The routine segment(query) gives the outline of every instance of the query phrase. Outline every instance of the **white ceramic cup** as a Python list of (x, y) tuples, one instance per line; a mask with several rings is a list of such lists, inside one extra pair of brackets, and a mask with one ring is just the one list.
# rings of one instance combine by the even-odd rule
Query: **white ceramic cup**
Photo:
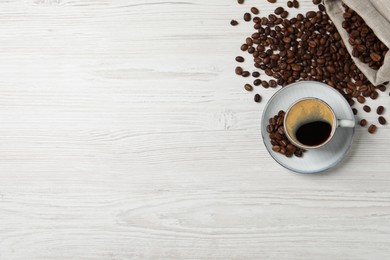
[[(297, 101), (289, 107), (285, 114), (284, 123), (285, 134), (292, 144), (303, 149), (314, 149), (322, 147), (330, 141), (339, 127), (346, 127), (353, 128), (355, 125), (355, 120), (349, 120), (337, 118), (332, 108), (327, 103), (320, 99), (311, 97), (307, 98), (304, 98)], [(315, 140), (320, 139), (320, 143), (310, 142), (304, 142), (301, 140)], [(314, 123), (318, 128), (307, 128), (310, 123), (312, 127)], [(302, 129), (306, 129), (306, 136), (302, 136)], [(321, 129), (325, 127), (327, 129)]]

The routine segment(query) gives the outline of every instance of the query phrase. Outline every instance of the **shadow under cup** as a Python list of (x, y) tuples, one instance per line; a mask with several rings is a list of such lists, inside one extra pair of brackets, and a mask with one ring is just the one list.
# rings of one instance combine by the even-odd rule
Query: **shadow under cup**
[(329, 142), (334, 135), (337, 123), (336, 117), (334, 112), (328, 104), (317, 98), (306, 98), (297, 101), (290, 107), (286, 113), (284, 121), (285, 132), (289, 140), (296, 146), (305, 149), (319, 148)]

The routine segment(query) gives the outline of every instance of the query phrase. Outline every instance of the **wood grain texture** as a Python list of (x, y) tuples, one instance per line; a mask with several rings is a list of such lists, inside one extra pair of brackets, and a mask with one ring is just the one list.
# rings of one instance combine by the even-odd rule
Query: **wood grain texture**
[[(234, 76), (234, 56), (240, 53), (239, 46), (252, 28), (241, 20), (243, 12), (256, 4), (264, 15), (276, 8), (265, 1), (247, 0), (245, 5), (239, 5), (233, 0), (78, 0), (17, 0), (0, 2), (0, 259), (300, 259), (390, 259), (390, 127), (380, 127), (377, 135), (369, 136), (365, 129), (358, 129), (352, 151), (341, 165), (326, 174), (316, 175), (300, 175), (289, 172), (273, 161), (264, 148), (260, 134), (260, 119), (265, 103), (254, 104), (252, 95), (243, 90), (244, 80)], [(390, 109), (387, 91), (372, 106), (381, 103)], [(301, 11), (312, 9), (311, 0), (301, 1)], [(265, 101), (274, 93), (271, 89), (261, 91)], [(239, 19), (240, 27), (230, 27), (230, 19)], [(360, 110), (360, 114), (375, 121), (374, 112), (366, 115)]]

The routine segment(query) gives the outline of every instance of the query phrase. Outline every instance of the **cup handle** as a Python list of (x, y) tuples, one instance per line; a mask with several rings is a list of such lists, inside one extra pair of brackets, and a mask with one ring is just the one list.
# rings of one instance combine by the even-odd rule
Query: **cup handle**
[(340, 127), (351, 128), (355, 127), (355, 122), (354, 120), (342, 119), (338, 119), (337, 122), (338, 122), (337, 126)]

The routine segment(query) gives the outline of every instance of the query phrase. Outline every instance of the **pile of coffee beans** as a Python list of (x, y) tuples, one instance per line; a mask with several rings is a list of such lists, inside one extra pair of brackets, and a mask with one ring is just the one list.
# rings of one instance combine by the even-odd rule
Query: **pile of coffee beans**
[[(248, 12), (244, 16), (244, 21), (253, 23), (254, 32), (246, 38), (240, 49), (252, 56), (253, 62), (249, 69), (244, 67), (245, 58), (241, 55), (236, 57), (236, 61), (241, 64), (234, 69), (236, 74), (247, 79), (252, 75), (253, 79), (253, 86), (248, 83), (243, 87), (248, 91), (257, 91), (255, 87), (260, 86), (264, 88), (274, 88), (302, 80), (312, 80), (325, 83), (339, 91), (345, 98), (351, 106), (364, 104), (367, 98), (377, 99), (380, 92), (386, 91), (386, 85), (374, 86), (356, 66), (347, 50), (339, 33), (327, 14), (325, 8), (319, 0), (312, 0), (318, 11), (310, 11), (305, 14), (299, 14), (295, 17), (288, 18), (289, 14), (281, 5), (275, 9), (273, 13), (263, 17), (257, 16), (260, 11), (256, 8), (250, 8), (254, 17)], [(263, 71), (271, 80), (261, 79), (259, 71)], [(255, 94), (255, 102), (261, 102), (259, 98)], [(292, 7), (295, 5), (299, 6), (298, 1), (294, 0)], [(276, 0), (268, 0), (267, 1), (275, 4)], [(378, 47), (374, 43), (374, 52)], [(377, 121), (386, 123), (383, 119)], [(240, 5), (245, 2), (239, 0)], [(354, 107), (354, 114), (358, 111)], [(380, 43), (378, 48), (383, 49)], [(369, 133), (376, 132), (371, 129)], [(290, 7), (291, 3), (286, 5)]]
[(350, 37), (348, 41), (353, 47), (352, 56), (356, 57), (362, 62), (367, 63), (372, 69), (377, 70), (383, 65), (384, 59), (389, 49), (386, 45), (379, 40), (373, 31), (357, 13), (346, 5), (343, 4), (345, 11), (343, 15), (344, 19), (342, 24), (343, 28), (347, 31)]
[(290, 142), (285, 134), (284, 126), (283, 124), (284, 120), (285, 112), (281, 110), (278, 114), (273, 117), (269, 119), (269, 123), (267, 126), (267, 131), (271, 140), (272, 148), (273, 151), (284, 155), (287, 157), (291, 157), (294, 155), (297, 157), (302, 157), (305, 150), (297, 147)]

